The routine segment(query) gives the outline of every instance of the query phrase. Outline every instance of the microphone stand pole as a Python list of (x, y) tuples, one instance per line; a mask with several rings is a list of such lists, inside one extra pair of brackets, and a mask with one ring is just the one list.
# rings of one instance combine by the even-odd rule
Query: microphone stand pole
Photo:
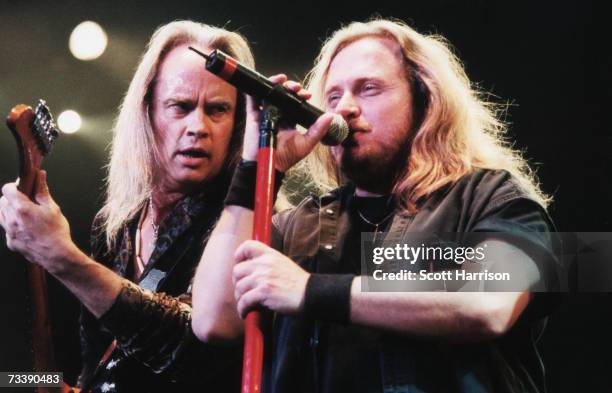
[[(274, 152), (278, 128), (279, 114), (278, 108), (264, 102), (259, 125), (259, 143), (257, 159), (257, 168), (253, 232), (253, 239), (261, 242), (267, 245), (271, 245), (271, 231), (272, 225), (271, 221), (274, 198)], [(264, 350), (263, 316), (261, 311), (255, 310), (248, 313), (245, 322), (245, 334), (242, 381), (242, 393), (261, 393)]]

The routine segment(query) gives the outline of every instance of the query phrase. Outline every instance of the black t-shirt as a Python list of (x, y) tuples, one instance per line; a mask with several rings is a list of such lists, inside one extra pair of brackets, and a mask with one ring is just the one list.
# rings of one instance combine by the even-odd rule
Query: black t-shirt
[[(536, 295), (511, 330), (499, 339), (467, 344), (454, 344), (446, 340), (406, 336), (358, 326), (277, 314), (274, 321), (272, 359), (265, 387), (268, 392), (372, 392), (395, 391), (446, 392), (544, 392), (544, 370), (535, 346), (536, 339), (542, 332), (543, 318), (548, 313), (545, 296)], [(322, 198), (306, 200), (293, 210), (275, 216), (274, 246), (309, 271), (360, 274), (360, 235), (362, 231), (372, 232), (380, 221), (378, 230), (399, 229), (403, 236), (410, 231), (472, 232), (495, 232), (512, 231), (529, 234), (526, 241), (550, 255), (549, 265), (540, 274), (548, 289), (555, 289), (557, 281), (554, 251), (553, 225), (543, 208), (526, 195), (507, 172), (481, 170), (434, 194), (422, 205), (416, 215), (405, 219), (396, 216), (384, 223), (386, 211), (391, 208), (385, 199), (369, 200), (354, 198), (352, 186), (346, 186)]]
[[(381, 375), (379, 353), (381, 334), (378, 330), (358, 326), (319, 322), (321, 346), (320, 363), (322, 383), (322, 392), (381, 392)], [(394, 200), (391, 196), (367, 197), (361, 197), (353, 195), (348, 202), (347, 209), (349, 213), (350, 227), (342, 252), (338, 273), (361, 274), (361, 232), (370, 232), (376, 235), (384, 233), (389, 228), (395, 208)]]

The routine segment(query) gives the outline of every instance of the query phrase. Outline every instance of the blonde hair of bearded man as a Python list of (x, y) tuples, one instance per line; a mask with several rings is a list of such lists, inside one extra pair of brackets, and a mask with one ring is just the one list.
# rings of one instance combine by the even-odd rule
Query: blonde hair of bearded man
[[(156, 145), (149, 112), (150, 100), (158, 69), (165, 56), (172, 48), (185, 44), (201, 47), (209, 47), (222, 50), (250, 67), (254, 67), (254, 58), (246, 40), (237, 33), (200, 23), (185, 20), (172, 22), (162, 26), (155, 31), (139, 64), (120, 108), (120, 112), (114, 126), (108, 175), (106, 182), (106, 200), (98, 217), (101, 228), (105, 231), (107, 246), (112, 247), (119, 231), (125, 223), (133, 218), (138, 211), (142, 209), (151, 194), (153, 167), (159, 154)], [(237, 163), (240, 158), (245, 115), (245, 100), (243, 94), (238, 94), (233, 134), (230, 143), (226, 167), (231, 167)]]
[[(330, 65), (336, 55), (350, 43), (365, 37), (380, 37), (393, 40), (400, 45), (413, 97), (415, 86), (420, 86), (424, 96), (424, 106), (421, 120), (411, 134), (412, 142), (406, 167), (397, 180), (392, 191), (405, 213), (414, 213), (418, 202), (437, 190), (479, 169), (505, 170), (512, 174), (522, 189), (545, 208), (551, 199), (541, 191), (534, 173), (520, 152), (514, 149), (506, 137), (507, 125), (499, 118), (505, 114), (505, 107), (487, 100), (487, 94), (480, 91), (470, 82), (461, 63), (443, 37), (432, 35), (422, 35), (401, 21), (377, 19), (365, 23), (355, 22), (337, 31), (327, 40), (315, 62), (315, 66), (307, 76), (305, 84), (313, 95), (311, 103), (324, 108), (324, 88)], [(297, 173), (308, 173), (317, 191), (325, 192), (338, 186), (342, 176), (333, 158), (329, 147), (320, 145), (295, 169)]]

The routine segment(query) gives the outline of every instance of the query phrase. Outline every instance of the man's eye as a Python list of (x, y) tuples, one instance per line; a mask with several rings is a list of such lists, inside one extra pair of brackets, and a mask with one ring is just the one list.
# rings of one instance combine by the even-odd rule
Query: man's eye
[(328, 105), (333, 107), (338, 102), (341, 97), (340, 94), (332, 94), (327, 97), (327, 103)]
[(189, 103), (183, 102), (175, 102), (170, 105), (170, 106), (174, 111), (182, 113), (185, 113), (191, 110), (191, 106)]
[(378, 90), (378, 86), (376, 84), (372, 83), (367, 83), (363, 85), (362, 90), (367, 93), (373, 93), (377, 91)]
[(219, 104), (217, 105), (207, 105), (206, 109), (206, 113), (211, 116), (220, 115), (224, 114), (229, 112), (230, 109), (228, 105), (223, 104)]

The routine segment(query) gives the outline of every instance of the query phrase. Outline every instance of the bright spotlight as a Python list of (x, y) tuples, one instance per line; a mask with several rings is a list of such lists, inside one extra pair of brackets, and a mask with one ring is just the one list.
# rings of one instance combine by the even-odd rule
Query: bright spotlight
[(76, 111), (72, 110), (66, 110), (61, 113), (58, 118), (57, 121), (58, 126), (62, 132), (70, 134), (74, 133), (80, 129), (82, 122), (80, 115)]
[(69, 41), (69, 47), (71, 52), (77, 59), (84, 60), (92, 60), (98, 58), (104, 52), (107, 45), (107, 35), (100, 25), (92, 21), (84, 21), (75, 27), (70, 36)]

